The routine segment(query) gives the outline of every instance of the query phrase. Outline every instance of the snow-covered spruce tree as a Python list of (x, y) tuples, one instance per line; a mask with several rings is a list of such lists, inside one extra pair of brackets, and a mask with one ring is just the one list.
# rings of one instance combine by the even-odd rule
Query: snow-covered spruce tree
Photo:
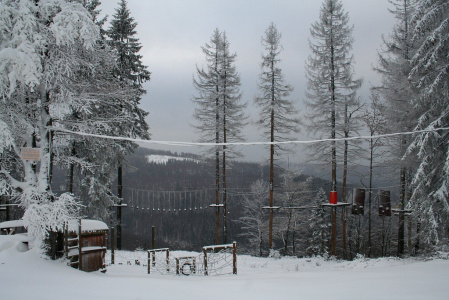
[[(241, 103), (240, 80), (240, 76), (237, 72), (235, 66), (236, 54), (230, 54), (229, 45), (225, 32), (221, 33), (217, 28), (211, 38), (210, 43), (205, 45), (202, 50), (206, 57), (207, 66), (206, 70), (197, 67), (197, 79), (193, 78), (193, 85), (199, 94), (191, 99), (196, 106), (194, 113), (194, 117), (199, 123), (193, 126), (200, 135), (199, 142), (225, 143), (243, 141), (242, 130), (246, 123), (247, 118), (242, 110), (247, 106)], [(224, 215), (226, 215), (226, 158), (232, 157), (239, 154), (238, 150), (230, 146), (220, 146), (212, 149), (215, 162), (215, 172), (216, 204), (220, 204), (220, 195), (221, 193), (224, 206)], [(216, 211), (216, 242), (219, 243), (220, 238), (219, 209), (217, 206)], [(227, 234), (226, 223), (226, 216), (224, 222), (223, 238), (225, 243)], [(222, 153), (220, 161), (220, 151)]]
[[(311, 31), (312, 40), (308, 41), (312, 53), (306, 64), (307, 89), (308, 88), (306, 104), (309, 110), (307, 114), (308, 122), (306, 126), (311, 135), (316, 135), (320, 138), (329, 138), (334, 139), (342, 136), (349, 135), (349, 124), (344, 121), (350, 121), (347, 117), (349, 113), (357, 110), (360, 105), (355, 94), (362, 83), (362, 79), (354, 79), (353, 57), (350, 53), (353, 41), (352, 32), (354, 28), (348, 25), (349, 20), (348, 13), (344, 12), (341, 0), (324, 0), (320, 12), (319, 21), (312, 24)], [(336, 192), (337, 178), (337, 146), (335, 141), (328, 143), (319, 143), (309, 146), (310, 158), (321, 163), (332, 165), (332, 190)], [(343, 133), (341, 129), (346, 129)]]
[[(408, 77), (411, 70), (411, 60), (416, 50), (416, 42), (413, 41), (413, 36), (412, 15), (414, 14), (415, 0), (396, 0), (390, 2), (393, 6), (391, 12), (397, 20), (392, 32), (387, 38), (383, 38), (383, 44), (382, 51), (379, 52), (379, 62), (375, 70), (379, 72), (382, 76), (382, 84), (376, 88), (384, 100), (383, 113), (388, 123), (388, 132), (407, 132), (412, 131), (415, 127), (421, 111), (418, 107), (414, 106), (413, 103), (418, 97), (419, 91)], [(406, 174), (410, 174), (416, 167), (414, 163), (415, 159), (413, 156), (403, 156), (411, 142), (411, 137), (404, 135), (397, 138), (389, 138), (388, 143), (389, 155), (391, 160), (388, 165), (391, 166), (392, 172), (399, 179), (400, 191), (400, 202), (399, 206), (403, 209), (410, 194), (410, 184), (411, 178)], [(404, 222), (403, 217), (401, 214), (398, 250), (400, 256), (404, 251)]]
[[(260, 92), (254, 99), (254, 104), (260, 109), (257, 123), (262, 132), (263, 138), (268, 138), (270, 142), (279, 142), (287, 140), (290, 134), (299, 132), (299, 126), (300, 122), (293, 101), (288, 99), (293, 89), (291, 85), (285, 83), (284, 77), (281, 69), (279, 65), (281, 61), (280, 54), (283, 49), (280, 42), (281, 38), (281, 34), (272, 22), (262, 38), (262, 44), (265, 51), (262, 55), (262, 61), (261, 65), (262, 71), (259, 77), (258, 87)], [(270, 197), (268, 206), (272, 207), (274, 203), (274, 183), (274, 163), (275, 155), (279, 155), (283, 149), (278, 145), (270, 144), (270, 187), (269, 191)], [(272, 242), (273, 212), (270, 208), (269, 225), (269, 247), (272, 248)]]
[[(197, 67), (197, 79), (193, 78), (193, 84), (199, 95), (195, 96), (191, 99), (196, 106), (194, 113), (194, 118), (200, 123), (193, 126), (200, 136), (199, 139), (200, 142), (206, 142), (219, 143), (223, 141), (220, 133), (222, 128), (221, 124), (220, 89), (220, 68), (219, 64), (221, 53), (221, 34), (217, 28), (211, 38), (210, 43), (201, 48), (206, 57), (207, 66), (205, 70)], [(220, 204), (220, 147), (216, 146), (213, 150), (213, 154), (215, 162), (215, 197), (216, 205)], [(216, 244), (220, 244), (220, 225), (219, 208), (217, 205), (216, 210)]]
[(414, 40), (417, 44), (417, 49), (413, 54), (411, 61), (412, 68), (408, 78), (415, 83), (420, 93), (418, 99), (413, 99), (412, 106), (421, 113), (416, 126), (416, 130), (430, 130), (430, 132), (416, 133), (407, 151), (407, 155), (416, 154), (419, 159), (419, 164), (413, 177), (411, 198), (408, 204), (420, 223), (420, 241), (423, 246), (440, 246), (448, 243), (449, 221), (449, 197), (448, 193), (449, 185), (449, 131), (436, 129), (449, 127), (449, 60), (447, 54), (449, 50), (449, 2), (441, 0), (430, 0), (426, 1), (418, 1), (415, 12), (412, 18)]
[[(97, 8), (101, 3), (97, 0), (79, 1), (91, 14), (94, 22), (100, 26), (101, 38), (90, 51), (79, 49), (75, 50), (79, 60), (83, 61), (73, 73), (70, 91), (65, 97), (74, 97), (79, 94), (80, 101), (68, 106), (66, 112), (63, 116), (59, 116), (53, 126), (79, 132), (83, 132), (104, 135), (114, 135), (111, 129), (127, 124), (129, 128), (134, 125), (129, 121), (132, 116), (122, 109), (123, 106), (129, 106), (136, 94), (133, 88), (128, 87), (122, 88), (117, 79), (112, 76), (116, 56), (104, 43), (104, 31), (101, 27), (107, 18), (96, 20), (100, 12)], [(120, 148), (117, 142), (110, 140), (86, 137), (86, 136), (61, 134), (56, 131), (54, 137), (54, 162), (60, 169), (68, 169), (67, 186), (66, 190), (80, 198), (84, 206), (82, 213), (90, 218), (100, 219), (108, 223), (112, 212), (110, 208), (117, 200), (110, 189), (114, 177), (111, 171), (117, 168), (115, 157)]]
[(268, 230), (266, 222), (267, 214), (266, 210), (262, 208), (266, 206), (267, 194), (269, 187), (268, 183), (262, 180), (256, 180), (251, 186), (251, 191), (250, 195), (245, 195), (242, 202), (243, 210), (243, 215), (238, 221), (241, 225), (242, 233), (240, 235), (247, 238), (251, 249), (256, 250), (259, 256), (262, 256), (263, 248), (266, 247), (266, 235)]
[[(150, 80), (150, 73), (142, 63), (142, 56), (138, 53), (142, 47), (139, 42), (139, 39), (134, 35), (138, 34), (135, 30), (137, 24), (131, 16), (125, 0), (121, 0), (118, 4), (119, 6), (113, 16), (110, 27), (107, 31), (108, 41), (109, 45), (117, 52), (116, 67), (113, 73), (120, 83), (121, 87), (131, 87), (137, 89), (138, 93), (134, 99), (133, 104), (129, 107), (123, 107), (133, 118), (134, 124), (130, 127), (125, 124), (116, 128), (115, 131), (117, 135), (134, 138), (147, 139), (151, 138), (148, 132), (149, 128), (144, 118), (149, 114), (139, 107), (141, 96), (146, 93), (142, 86), (143, 82)], [(122, 151), (118, 159), (118, 183), (117, 181), (118, 189), (117, 197), (121, 200), (123, 183), (122, 181), (123, 167), (125, 156), (130, 153), (138, 146), (134, 143), (122, 141), (120, 144)], [(118, 224), (117, 233), (117, 248), (121, 250), (121, 224)], [(121, 207), (118, 207), (118, 222), (121, 223)]]
[(327, 198), (323, 189), (321, 187), (313, 201), (315, 206), (311, 212), (311, 216), (309, 220), (309, 225), (312, 232), (312, 236), (309, 241), (311, 245), (307, 248), (307, 252), (311, 255), (318, 256), (324, 256), (328, 254), (329, 250), (328, 248), (330, 239), (329, 230), (330, 224), (326, 221), (326, 217), (325, 210), (322, 206), (323, 203), (327, 202)]
[[(246, 108), (246, 103), (241, 103), (241, 99), (242, 95), (240, 91), (240, 76), (237, 72), (235, 67), (236, 53), (231, 54), (229, 48), (229, 43), (225, 31), (222, 34), (222, 54), (220, 62), (220, 71), (221, 91), (220, 95), (222, 110), (221, 119), (222, 117), (222, 127), (223, 143), (242, 142), (244, 138), (241, 131), (246, 124), (247, 117), (244, 112), (244, 108)], [(223, 243), (227, 244), (227, 192), (226, 175), (227, 163), (226, 159), (234, 157), (241, 154), (232, 146), (222, 146), (222, 200), (224, 205), (223, 210)]]
[[(91, 49), (99, 38), (99, 28), (93, 23), (91, 14), (79, 3), (60, 0), (50, 0), (32, 1), (23, 0), (19, 1), (3, 1), (0, 6), (0, 92), (2, 100), (0, 104), (0, 124), (2, 135), (0, 142), (1, 153), (8, 154), (7, 161), (15, 160), (15, 165), (5, 166), (2, 159), (0, 194), (10, 194), (25, 211), (23, 218), (31, 240), (30, 247), (38, 246), (48, 232), (62, 230), (65, 223), (78, 217), (79, 204), (71, 194), (54, 195), (51, 189), (52, 133), (51, 129), (55, 115), (63, 115), (68, 105), (74, 104), (78, 99), (67, 97), (74, 70), (78, 69), (80, 62), (77, 58), (75, 49)], [(40, 148), (40, 168), (35, 161), (19, 160), (22, 147)]]

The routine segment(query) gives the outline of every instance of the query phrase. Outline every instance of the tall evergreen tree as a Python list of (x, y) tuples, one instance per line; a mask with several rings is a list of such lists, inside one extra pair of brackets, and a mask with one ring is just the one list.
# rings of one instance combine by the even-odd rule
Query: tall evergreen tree
[[(347, 100), (356, 99), (355, 93), (362, 83), (362, 79), (354, 79), (353, 63), (353, 57), (350, 53), (353, 41), (353, 26), (349, 26), (348, 12), (344, 12), (342, 3), (338, 0), (324, 0), (320, 10), (319, 20), (313, 24), (310, 31), (312, 38), (309, 43), (312, 54), (308, 59), (306, 66), (306, 75), (308, 83), (307, 106), (310, 110), (307, 115), (309, 121), (307, 128), (311, 134), (319, 134), (319, 138), (329, 138), (334, 139), (343, 135), (338, 129), (345, 128), (344, 123), (345, 119), (337, 118), (345, 115), (345, 109), (356, 107), (358, 103), (351, 103)], [(332, 163), (332, 190), (336, 191), (337, 174), (337, 146), (334, 140), (330, 145), (326, 143), (319, 143), (311, 146), (311, 158), (326, 163)]]
[[(211, 38), (210, 43), (205, 45), (202, 50), (206, 57), (207, 65), (207, 70), (197, 68), (197, 79), (193, 79), (194, 86), (198, 93), (192, 100), (196, 106), (194, 114), (194, 118), (200, 123), (194, 126), (200, 135), (200, 142), (226, 143), (243, 141), (242, 129), (246, 124), (246, 117), (243, 111), (247, 104), (241, 104), (240, 77), (236, 70), (235, 63), (237, 55), (230, 53), (228, 40), (225, 32), (221, 33), (217, 28)], [(223, 228), (223, 239), (226, 244), (227, 236), (227, 216), (226, 203), (227, 199), (226, 184), (226, 158), (240, 154), (235, 148), (227, 145), (213, 148), (215, 160), (216, 213), (216, 242), (219, 243), (220, 237), (220, 226), (219, 213), (220, 195), (221, 193), (224, 207)], [(220, 161), (220, 152), (222, 153)]]
[(418, 1), (415, 12), (411, 21), (413, 25), (413, 40), (417, 42), (417, 47), (411, 58), (411, 64), (412, 68), (408, 77), (420, 89), (419, 98), (413, 100), (411, 104), (420, 114), (415, 130), (429, 130), (431, 132), (417, 133), (414, 137), (406, 154), (416, 154), (420, 160), (412, 181), (413, 192), (409, 204), (421, 224), (423, 242), (430, 246), (437, 246), (446, 240), (447, 244), (449, 224), (449, 163), (449, 131), (437, 129), (449, 127), (449, 77), (448, 73), (449, 67), (449, 60), (447, 54), (449, 50), (449, 2), (441, 0), (429, 0), (427, 1)]
[[(236, 53), (231, 54), (229, 48), (229, 43), (225, 31), (222, 34), (222, 54), (220, 64), (221, 65), (220, 76), (222, 90), (220, 94), (222, 110), (222, 125), (223, 143), (236, 142), (243, 141), (242, 129), (246, 124), (246, 117), (243, 109), (246, 107), (246, 103), (241, 103), (241, 99), (242, 95), (240, 91), (240, 76), (237, 72), (235, 67)], [(227, 163), (226, 158), (231, 158), (236, 155), (240, 154), (235, 148), (225, 145), (222, 149), (222, 173), (223, 217), (223, 243), (227, 245), (227, 186), (226, 175)], [(231, 154), (227, 157), (227, 153)]]
[[(389, 132), (409, 132), (415, 127), (420, 110), (412, 105), (413, 99), (417, 99), (419, 93), (418, 90), (408, 76), (411, 70), (411, 60), (416, 50), (416, 42), (413, 41), (413, 33), (412, 18), (416, 1), (414, 0), (392, 0), (393, 9), (390, 10), (397, 20), (396, 24), (388, 38), (383, 38), (383, 48), (379, 55), (379, 65), (376, 69), (382, 76), (382, 84), (377, 89), (382, 96), (385, 103), (383, 112), (389, 124)], [(392, 160), (390, 165), (393, 166), (394, 170), (399, 170), (399, 173), (393, 172), (398, 175), (400, 187), (400, 206), (402, 210), (405, 207), (407, 196), (410, 192), (410, 182), (411, 178), (406, 179), (414, 167), (414, 157), (405, 157), (406, 150), (411, 143), (411, 139), (406, 136), (401, 136), (396, 139), (391, 139), (389, 144), (390, 154)], [(398, 255), (404, 254), (404, 222), (403, 213), (400, 216), (400, 225), (398, 245)]]
[[(78, 217), (79, 204), (72, 195), (65, 193), (59, 196), (53, 193), (51, 187), (51, 169), (53, 157), (52, 145), (54, 120), (62, 118), (68, 113), (67, 107), (71, 105), (84, 106), (86, 98), (71, 91), (77, 71), (82, 67), (88, 67), (80, 56), (79, 51), (92, 51), (99, 36), (99, 28), (93, 23), (91, 14), (79, 3), (60, 0), (50, 1), (9, 1), (1, 3), (0, 24), (0, 91), (2, 100), (0, 111), (0, 124), (2, 135), (0, 139), (0, 151), (9, 156), (5, 159), (16, 162), (6, 168), (2, 160), (0, 180), (0, 194), (11, 194), (26, 211), (23, 218), (31, 239), (39, 243), (41, 237), (47, 236), (50, 231), (63, 230), (64, 223)], [(36, 148), (40, 145), (40, 169), (36, 165), (36, 161), (19, 161), (22, 146)]]
[[(133, 106), (122, 108), (135, 118), (133, 126), (119, 127), (116, 129), (118, 135), (127, 136), (127, 137), (149, 139), (148, 126), (144, 118), (149, 114), (138, 107), (142, 96), (146, 92), (142, 87), (143, 82), (150, 80), (150, 73), (142, 63), (142, 56), (138, 53), (142, 47), (139, 42), (139, 39), (134, 36), (138, 33), (135, 30), (137, 24), (131, 16), (125, 0), (121, 0), (118, 4), (119, 5), (111, 21), (111, 26), (107, 31), (108, 41), (111, 47), (116, 50), (117, 54), (116, 67), (113, 73), (116, 78), (118, 78), (122, 86), (129, 86), (137, 89), (139, 93), (134, 99)], [(123, 147), (124, 151), (122, 156), (119, 160), (118, 171), (118, 190), (117, 197), (122, 198), (122, 171), (124, 156), (136, 147), (128, 142), (123, 142)], [(118, 217), (119, 221), (117, 233), (117, 248), (121, 250), (121, 207), (118, 207)]]
[[(323, 164), (331, 164), (332, 191), (337, 191), (337, 144), (335, 140), (338, 137), (349, 137), (351, 131), (356, 133), (359, 125), (354, 114), (361, 107), (356, 94), (362, 83), (362, 79), (354, 79), (353, 57), (350, 53), (353, 41), (352, 32), (354, 27), (349, 25), (348, 13), (344, 12), (342, 3), (338, 0), (324, 0), (320, 10), (319, 20), (313, 24), (310, 31), (313, 41), (309, 41), (309, 46), (312, 53), (306, 64), (307, 89), (308, 88), (306, 105), (309, 109), (307, 116), (309, 121), (306, 126), (312, 135), (318, 134), (320, 138), (329, 138), (333, 140), (330, 144), (326, 143), (313, 144), (309, 146), (311, 158)], [(346, 182), (349, 147), (349, 143), (345, 140), (342, 154), (343, 166), (344, 193), (346, 193)], [(343, 215), (343, 245), (346, 250), (346, 239), (345, 218)], [(336, 223), (335, 209), (333, 209), (333, 223)], [(333, 245), (335, 245), (335, 231), (333, 237)], [(334, 256), (336, 249), (332, 249)]]
[[(265, 52), (262, 56), (262, 61), (261, 65), (262, 71), (259, 77), (258, 87), (260, 92), (254, 99), (254, 104), (260, 109), (257, 123), (262, 131), (262, 135), (271, 141), (270, 150), (270, 187), (269, 191), (270, 197), (269, 204), (272, 208), (274, 204), (274, 159), (275, 155), (279, 155), (283, 148), (273, 143), (284, 141), (288, 138), (289, 134), (299, 132), (300, 119), (296, 116), (297, 112), (292, 101), (288, 99), (293, 89), (291, 85), (285, 83), (284, 77), (281, 70), (278, 65), (281, 61), (280, 54), (283, 48), (280, 42), (281, 38), (281, 34), (272, 22), (262, 38), (262, 42)], [(269, 219), (269, 247), (272, 248), (273, 226), (273, 210), (271, 207)]]
[[(200, 135), (199, 142), (206, 142), (220, 143), (222, 141), (221, 134), (221, 124), (220, 91), (220, 67), (219, 65), (221, 53), (221, 34), (217, 28), (211, 38), (210, 43), (201, 48), (206, 57), (207, 66), (206, 70), (197, 68), (197, 74), (198, 80), (193, 79), (193, 84), (199, 95), (192, 99), (196, 106), (194, 113), (194, 118), (201, 123), (194, 127)], [(220, 217), (219, 213), (220, 195), (220, 147), (213, 148), (215, 161), (215, 199), (217, 207), (215, 212), (216, 216), (216, 244), (220, 244)]]

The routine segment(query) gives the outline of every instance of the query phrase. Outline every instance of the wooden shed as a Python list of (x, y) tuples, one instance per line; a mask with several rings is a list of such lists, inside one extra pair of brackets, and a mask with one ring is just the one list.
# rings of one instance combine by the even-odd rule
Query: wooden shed
[(103, 221), (82, 219), (79, 222), (78, 226), (71, 226), (66, 228), (65, 237), (65, 252), (70, 265), (83, 271), (89, 272), (96, 271), (101, 269), (105, 270), (105, 259), (108, 228), (106, 224)]

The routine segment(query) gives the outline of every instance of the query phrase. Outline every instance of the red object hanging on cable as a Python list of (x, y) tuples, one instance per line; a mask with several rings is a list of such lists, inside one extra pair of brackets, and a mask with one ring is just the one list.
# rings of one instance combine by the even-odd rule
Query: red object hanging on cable
[(337, 204), (337, 191), (330, 191), (330, 199), (329, 203), (332, 204)]

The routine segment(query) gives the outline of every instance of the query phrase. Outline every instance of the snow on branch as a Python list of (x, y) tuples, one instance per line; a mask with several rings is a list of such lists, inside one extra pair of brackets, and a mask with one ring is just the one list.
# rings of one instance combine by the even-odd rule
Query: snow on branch
[(64, 229), (65, 222), (74, 222), (79, 216), (79, 211), (82, 205), (79, 203), (73, 195), (66, 193), (58, 197), (56, 197), (49, 193), (40, 193), (31, 188), (23, 192), (20, 198), (20, 204), (26, 209), (23, 218), (25, 227), (27, 227), (29, 235), (34, 237), (41, 236), (47, 236), (49, 231), (59, 231)]
[(83, 42), (83, 46), (88, 49), (93, 46), (100, 36), (99, 31), (99, 27), (95, 25), (89, 12), (79, 3), (66, 3), (62, 2), (60, 7), (61, 11), (53, 18), (53, 23), (50, 28), (56, 39), (57, 45), (69, 45), (75, 43), (76, 39), (81, 39)]

